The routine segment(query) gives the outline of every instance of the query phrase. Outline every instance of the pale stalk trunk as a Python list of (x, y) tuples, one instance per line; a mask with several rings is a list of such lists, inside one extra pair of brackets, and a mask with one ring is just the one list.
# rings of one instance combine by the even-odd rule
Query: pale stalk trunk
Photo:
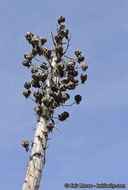
[(22, 190), (38, 190), (42, 174), (42, 170), (45, 163), (45, 153), (47, 141), (48, 136), (48, 132), (46, 128), (46, 122), (47, 122), (45, 118), (41, 117), (39, 122), (37, 124), (34, 139), (31, 152), (30, 160), (28, 165), (28, 169), (27, 171), (25, 180), (23, 185)]
[[(31, 154), (26, 175), (22, 189), (23, 190), (37, 190), (39, 189), (40, 181), (41, 180), (43, 167), (45, 163), (45, 153), (47, 142), (49, 130), (46, 128), (46, 124), (49, 120), (50, 119), (49, 117), (50, 115), (48, 111), (47, 113), (47, 117), (43, 117), (43, 116), (40, 117), (38, 122), (36, 128), (34, 139), (32, 146)], [(53, 59), (51, 64), (53, 68), (49, 76), (49, 78), (47, 82), (48, 89), (47, 90), (47, 95), (49, 98), (49, 93), (51, 92), (50, 85), (50, 77), (52, 76), (54, 83), (56, 83), (58, 86), (58, 81), (59, 77), (55, 75), (56, 65), (56, 55), (54, 55)], [(42, 107), (44, 107), (43, 104)]]

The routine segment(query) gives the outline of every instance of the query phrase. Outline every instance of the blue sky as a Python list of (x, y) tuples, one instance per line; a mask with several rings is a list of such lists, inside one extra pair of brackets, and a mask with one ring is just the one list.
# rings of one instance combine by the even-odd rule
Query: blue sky
[(23, 58), (23, 54), (31, 50), (31, 48), (25, 40), (24, 35), (28, 30), (37, 35), (45, 36), (49, 39), (48, 43), (49, 47), (53, 47), (51, 43), (50, 33), (52, 30), (55, 34), (56, 28), (56, 20), (61, 15), (66, 16), (66, 24), (69, 28), (72, 35), (71, 46), (67, 54), (73, 57), (73, 53), (76, 48), (81, 49), (89, 64), (88, 75), (88, 80), (86, 85), (78, 87), (72, 95), (80, 93), (83, 97), (82, 103), (78, 106), (74, 106), (65, 110), (70, 111), (70, 118), (58, 126), (62, 133), (55, 130), (50, 136), (52, 138), (48, 143), (49, 147), (46, 156), (46, 164), (43, 173), (40, 189), (64, 189), (65, 182), (74, 183), (89, 183), (93, 184), (100, 183), (126, 184), (128, 187), (128, 167), (127, 163), (128, 159), (128, 115), (128, 87), (127, 89), (128, 80), (128, 0), (81, 0), (77, 1), (71, 0), (38, 1), (30, 0), (26, 1), (6, 0), (0, 0), (0, 21), (1, 25), (0, 34), (0, 55), (1, 59), (0, 78), (0, 84), (1, 88), (0, 97), (0, 103), (1, 107), (0, 116), (1, 121), (0, 144), (0, 150), (1, 154), (0, 159), (0, 181), (1, 189), (5, 190), (10, 189), (16, 190), (21, 189), (25, 175), (29, 156), (21, 146), (22, 139), (26, 138), (32, 141), (34, 133), (33, 128), (36, 124), (36, 119), (33, 110), (34, 104), (30, 101), (25, 99), (22, 94), (24, 81), (30, 80), (30, 74), (28, 70), (21, 65)]

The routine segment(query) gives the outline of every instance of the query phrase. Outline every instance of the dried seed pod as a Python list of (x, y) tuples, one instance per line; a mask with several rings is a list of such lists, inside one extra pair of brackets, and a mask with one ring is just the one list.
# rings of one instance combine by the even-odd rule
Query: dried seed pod
[(24, 86), (26, 89), (30, 89), (31, 87), (31, 83), (30, 82), (26, 82), (25, 81)]
[(67, 69), (73, 69), (76, 63), (77, 62), (71, 61), (67, 62), (66, 66), (67, 64)]
[(66, 85), (65, 84), (61, 84), (59, 87), (59, 90), (62, 91), (66, 91)]
[(54, 100), (54, 98), (52, 97), (43, 97), (42, 101), (45, 106), (48, 107), (53, 104)]
[(45, 53), (45, 54), (49, 59), (51, 56), (52, 51), (50, 49), (46, 48)]
[(63, 38), (63, 36), (59, 34), (56, 34), (54, 38), (55, 38), (56, 42), (57, 43), (61, 42)]
[(32, 60), (34, 56), (33, 57), (32, 52), (28, 52), (24, 54), (24, 58), (28, 60)]
[(39, 46), (38, 44), (37, 48), (37, 52), (40, 57), (42, 54), (42, 46)]
[(41, 80), (40, 79), (40, 73), (37, 72), (32, 74), (32, 78), (37, 81)]
[(35, 112), (39, 115), (43, 114), (42, 113), (42, 109), (40, 105), (38, 107), (37, 105), (34, 109)]
[(64, 69), (64, 65), (62, 63), (58, 63), (57, 65), (57, 69), (61, 71), (62, 70)]
[(34, 35), (31, 40), (30, 43), (34, 46), (39, 44), (39, 36), (36, 36)]
[(38, 53), (38, 49), (39, 48), (35, 47), (32, 49), (32, 54), (34, 58)]
[(39, 81), (35, 80), (32, 80), (31, 85), (32, 83), (32, 86), (36, 88), (40, 88), (40, 84)]
[(65, 18), (62, 16), (60, 16), (57, 21), (58, 21), (58, 24), (62, 24), (60, 23), (65, 22)]
[(78, 76), (78, 72), (75, 68), (75, 70), (73, 70), (73, 77), (74, 77)]
[(64, 35), (67, 39), (69, 32), (69, 31), (66, 27), (64, 30)]
[(75, 95), (74, 100), (75, 98), (76, 103), (79, 104), (81, 102), (82, 98), (83, 97), (79, 95)]
[(86, 63), (82, 63), (81, 67), (83, 71), (86, 71), (88, 68), (88, 64)]
[(40, 40), (42, 45), (43, 45), (47, 42), (47, 38), (43, 37), (41, 37)]
[(70, 82), (67, 83), (66, 86), (68, 90), (74, 90), (76, 86), (76, 84), (70, 81)]
[(52, 91), (57, 92), (58, 90), (58, 89), (57, 85), (53, 83), (51, 86)]
[(65, 25), (63, 24), (61, 24), (59, 30), (60, 28), (60, 30), (65, 28)]
[(57, 45), (55, 50), (57, 54), (58, 53), (61, 55), (63, 52), (63, 46), (61, 45)]
[(74, 79), (73, 82), (74, 82), (76, 86), (80, 83), (79, 82), (77, 79)]
[(68, 112), (64, 112), (60, 115), (58, 115), (58, 119), (61, 121), (62, 121), (66, 120), (69, 116), (69, 113)]
[(54, 123), (49, 122), (46, 124), (46, 128), (50, 131), (48, 132), (52, 132), (52, 131), (54, 127)]
[(22, 145), (26, 150), (27, 153), (29, 149), (29, 147), (28, 149), (29, 145), (29, 141), (26, 139), (24, 139), (24, 141), (23, 139), (21, 143)]
[(78, 72), (75, 68), (74, 70), (69, 70), (68, 72), (68, 76), (70, 76), (74, 77), (78, 76)]
[(87, 74), (83, 75), (85, 74), (81, 74), (80, 78), (81, 76), (81, 83), (85, 83), (85, 82), (87, 79)]
[(44, 73), (40, 74), (40, 80), (43, 82), (47, 79), (48, 75), (45, 71)]
[(31, 73), (37, 73), (38, 72), (38, 68), (35, 66), (31, 66)]
[(62, 99), (62, 94), (59, 90), (58, 92), (54, 92), (52, 95), (54, 99), (57, 103), (60, 103)]
[(70, 80), (69, 77), (64, 77), (62, 81), (61, 79), (61, 83), (63, 84), (67, 84)]
[(24, 91), (23, 89), (23, 94), (26, 98), (26, 99), (30, 96), (31, 92), (31, 90), (29, 89), (25, 89)]
[(78, 61), (79, 63), (84, 61), (85, 57), (84, 59), (84, 56), (79, 55), (78, 57)]
[(75, 54), (77, 57), (81, 55), (81, 51), (77, 49), (75, 50)]
[(22, 62), (22, 65), (29, 68), (30, 66), (30, 61), (26, 59)]
[(40, 104), (41, 104), (41, 100), (44, 94), (43, 95), (42, 91), (36, 91), (38, 92), (34, 92), (33, 95), (36, 99), (35, 101)]
[(63, 37), (65, 36), (64, 29), (60, 29), (59, 32)]
[(41, 69), (46, 69), (47, 71), (48, 68), (45, 62), (43, 62), (40, 66)]
[(64, 93), (63, 95), (62, 93), (62, 103), (63, 103), (69, 99), (70, 99), (70, 95), (68, 93)]
[(35, 34), (33, 34), (30, 32), (26, 32), (25, 37), (28, 41), (30, 41), (34, 35)]

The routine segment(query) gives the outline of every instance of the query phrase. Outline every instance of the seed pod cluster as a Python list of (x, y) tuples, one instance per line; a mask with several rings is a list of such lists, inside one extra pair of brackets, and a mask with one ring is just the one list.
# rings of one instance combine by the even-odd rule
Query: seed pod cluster
[[(24, 54), (24, 61), (22, 62), (23, 66), (30, 68), (31, 75), (32, 79), (31, 82), (24, 82), (24, 89), (23, 94), (27, 99), (30, 95), (34, 96), (31, 98), (37, 105), (34, 110), (38, 117), (43, 116), (49, 112), (51, 117), (57, 107), (64, 105), (66, 101), (70, 100), (70, 95), (66, 91), (74, 90), (80, 82), (77, 77), (80, 77), (81, 84), (84, 84), (87, 79), (87, 74), (83, 73), (79, 75), (78, 68), (80, 67), (84, 72), (88, 69), (88, 65), (85, 63), (83, 63), (84, 59), (85, 59), (80, 50), (76, 49), (75, 53), (76, 59), (71, 58), (64, 60), (65, 50), (66, 43), (68, 48), (69, 44), (69, 30), (64, 26), (65, 18), (61, 16), (58, 18), (58, 23), (57, 34), (53, 36), (53, 41), (55, 48), (52, 50), (44, 46), (47, 41), (47, 38), (41, 37), (35, 35), (28, 31), (25, 35), (26, 40), (32, 45), (32, 50)], [(58, 116), (59, 121), (64, 121), (69, 117), (69, 113), (65, 111)], [(39, 60), (38, 65), (33, 64), (33, 61), (38, 61), (35, 56), (42, 56), (46, 58), (46, 62)], [(81, 95), (76, 95), (74, 98), (76, 104), (80, 103), (82, 99)], [(54, 127), (54, 123), (49, 121), (47, 124), (47, 129), (48, 127), (50, 133)], [(55, 68), (52, 64), (54, 53), (56, 56), (56, 61)], [(54, 75), (57, 76), (57, 83), (54, 79)]]

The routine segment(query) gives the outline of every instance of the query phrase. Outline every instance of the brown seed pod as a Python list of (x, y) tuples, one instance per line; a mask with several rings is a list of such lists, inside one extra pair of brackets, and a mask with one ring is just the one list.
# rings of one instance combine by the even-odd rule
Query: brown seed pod
[(62, 121), (66, 120), (69, 116), (69, 113), (68, 112), (64, 112), (60, 115), (58, 115), (58, 119), (61, 121)]
[(88, 64), (86, 63), (82, 63), (81, 67), (83, 71), (86, 71), (88, 68)]
[(80, 56), (82, 55), (78, 56), (78, 61), (79, 63), (84, 61), (85, 57), (84, 59), (84, 56)]
[(32, 83), (32, 86), (36, 88), (40, 88), (40, 84), (39, 81), (35, 80), (32, 80), (31, 85)]
[(24, 139), (24, 141), (23, 139), (21, 143), (22, 145), (26, 150), (27, 153), (29, 149), (29, 147), (28, 149), (29, 145), (29, 141), (26, 139)]
[(31, 66), (31, 73), (37, 73), (38, 72), (38, 68), (35, 66)]
[(66, 27), (64, 30), (64, 35), (67, 39), (69, 32), (69, 31)]
[(61, 71), (62, 70), (64, 69), (64, 65), (62, 63), (58, 63), (57, 65), (57, 69)]
[(62, 103), (66, 103), (64, 102), (68, 100), (69, 98), (70, 100), (70, 95), (68, 93), (64, 93), (63, 95), (62, 93)]
[(39, 44), (39, 36), (36, 36), (34, 35), (31, 40), (30, 43), (34, 46)]
[(52, 52), (50, 49), (46, 48), (45, 53), (46, 56), (50, 59)]
[(30, 89), (31, 87), (31, 83), (30, 82), (26, 82), (25, 81), (24, 86), (26, 89)]
[(43, 55), (42, 52), (42, 46), (40, 45), (39, 47), (39, 45), (35, 48), (37, 48), (37, 52), (39, 56)]
[(43, 46), (47, 41), (47, 38), (43, 37), (42, 38), (41, 36), (40, 41)]
[(40, 105), (38, 107), (37, 105), (34, 109), (35, 112), (39, 115), (43, 114), (42, 113), (42, 109)]
[(48, 68), (45, 62), (43, 62), (40, 66), (41, 69), (46, 69), (47, 71)]
[(77, 49), (75, 50), (75, 54), (77, 57), (81, 55), (81, 51)]
[(22, 62), (22, 65), (29, 68), (30, 66), (30, 61), (26, 59)]
[(82, 98), (83, 97), (79, 95), (75, 95), (74, 100), (75, 98), (76, 103), (79, 104), (81, 102)]
[(57, 92), (58, 90), (58, 89), (57, 85), (53, 83), (51, 86), (52, 91)]
[(35, 47), (32, 49), (32, 54), (34, 58), (38, 53), (38, 49), (39, 48)]
[(40, 104), (41, 104), (41, 100), (44, 94), (40, 91), (36, 91), (38, 92), (34, 92), (33, 95), (36, 99), (35, 101)]
[(41, 77), (40, 78), (40, 73), (37, 72), (32, 74), (32, 78), (37, 81), (39, 81)]
[(62, 16), (60, 16), (57, 21), (58, 21), (58, 24), (62, 24), (60, 23), (65, 22), (65, 18)]
[(28, 41), (30, 41), (34, 35), (35, 34), (33, 34), (30, 32), (26, 32), (25, 37)]
[(68, 62), (67, 63), (67, 68), (74, 68), (74, 67), (76, 63), (75, 61), (70, 61)]
[(68, 72), (68, 76), (70, 76), (74, 77), (78, 76), (78, 72), (75, 68), (74, 70), (69, 70)]
[(59, 34), (56, 34), (54, 38), (55, 38), (56, 42), (57, 43), (62, 42), (63, 36)]
[(76, 84), (70, 81), (70, 82), (67, 83), (66, 86), (68, 90), (74, 90), (76, 86)]
[(63, 46), (61, 45), (57, 45), (55, 49), (56, 53), (62, 54), (63, 52)]
[(63, 37), (65, 36), (64, 29), (60, 29), (59, 32)]
[(33, 57), (32, 52), (28, 52), (24, 54), (24, 58), (28, 60), (32, 60), (34, 56)]
[(65, 84), (61, 84), (59, 87), (59, 90), (62, 91), (66, 91), (66, 85)]
[(74, 79), (74, 77), (70, 75), (71, 76), (68, 76), (70, 81), (76, 84), (80, 82), (76, 79)]
[(66, 84), (70, 81), (69, 77), (65, 76), (67, 77), (63, 77), (63, 81), (62, 79), (61, 82), (62, 84)]
[(58, 92), (54, 92), (52, 95), (54, 99), (57, 103), (60, 103), (62, 99), (62, 94), (59, 90)]
[(42, 101), (45, 106), (48, 107), (53, 104), (54, 100), (54, 98), (52, 97), (43, 97)]
[(81, 83), (85, 83), (85, 82), (87, 79), (87, 74), (83, 75), (85, 74), (81, 74), (80, 78), (81, 76)]
[(59, 30), (66, 28), (65, 27), (65, 25), (63, 24), (61, 24)]
[(24, 91), (23, 89), (23, 94), (26, 98), (26, 99), (30, 96), (31, 92), (31, 90), (29, 89), (25, 89)]
[(48, 75), (45, 71), (44, 73), (40, 74), (40, 80), (43, 82), (47, 79)]

